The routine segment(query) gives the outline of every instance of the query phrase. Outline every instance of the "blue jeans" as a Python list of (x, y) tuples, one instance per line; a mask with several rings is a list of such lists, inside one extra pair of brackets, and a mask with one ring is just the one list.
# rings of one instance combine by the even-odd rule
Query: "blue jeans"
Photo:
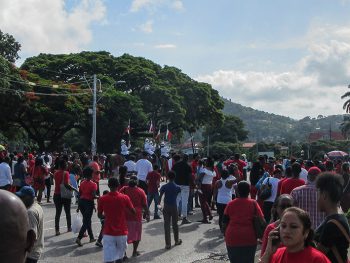
[(159, 193), (158, 191), (153, 193), (148, 193), (147, 197), (148, 209), (152, 203), (153, 199), (154, 201), (155, 206), (154, 211), (154, 216), (158, 216), (158, 207), (159, 197)]

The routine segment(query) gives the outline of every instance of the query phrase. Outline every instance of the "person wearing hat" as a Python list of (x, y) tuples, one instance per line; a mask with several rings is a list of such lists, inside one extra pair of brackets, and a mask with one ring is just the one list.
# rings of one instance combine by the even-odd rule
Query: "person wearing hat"
[(35, 240), (34, 245), (31, 251), (27, 256), (26, 263), (35, 263), (39, 260), (41, 255), (43, 251), (44, 243), (44, 236), (43, 225), (44, 219), (43, 210), (38, 203), (34, 202), (35, 198), (35, 193), (34, 189), (30, 186), (23, 186), (16, 194), (23, 202), (27, 210), (28, 217), (29, 221), (29, 229), (34, 231), (35, 235)]
[(309, 213), (311, 220), (312, 224), (312, 228), (315, 229), (322, 223), (325, 217), (325, 213), (318, 210), (318, 206), (317, 202), (319, 193), (316, 188), (315, 182), (317, 177), (321, 172), (321, 171), (318, 167), (314, 166), (309, 169), (308, 172), (307, 180), (306, 184), (298, 187), (292, 190), (291, 195), (293, 197), (295, 205), (296, 206), (304, 210)]
[(126, 142), (123, 138), (121, 141), (121, 155), (124, 155), (122, 156), (127, 157), (129, 154), (129, 149), (131, 148), (131, 144), (127, 145), (126, 146)]

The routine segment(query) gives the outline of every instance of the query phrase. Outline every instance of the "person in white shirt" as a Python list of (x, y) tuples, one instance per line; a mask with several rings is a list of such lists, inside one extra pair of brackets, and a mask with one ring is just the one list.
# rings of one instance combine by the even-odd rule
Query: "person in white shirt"
[(203, 216), (203, 219), (198, 222), (209, 224), (210, 219), (211, 221), (213, 217), (211, 211), (210, 204), (211, 206), (212, 192), (212, 183), (213, 179), (216, 175), (215, 171), (214, 170), (214, 162), (211, 158), (207, 158), (206, 165), (201, 174), (200, 187), (201, 191), (199, 195), (200, 203)]
[(131, 155), (127, 157), (129, 158), (128, 159), (124, 164), (125, 167), (126, 165), (127, 169), (127, 174), (131, 174), (136, 173), (136, 164), (134, 160), (135, 160), (135, 157)]
[(224, 211), (228, 203), (232, 200), (233, 186), (237, 181), (237, 179), (231, 175), (230, 176), (228, 170), (223, 170), (221, 173), (221, 178), (217, 181), (216, 182), (214, 188), (214, 196), (216, 196), (216, 200), (217, 210), (219, 217), (219, 226), (222, 233), (224, 233), (223, 231), (222, 222), (224, 214)]
[(129, 150), (131, 147), (130, 143), (127, 147), (126, 142), (123, 138), (123, 140), (121, 140), (121, 155), (123, 155), (125, 157), (129, 155)]
[(147, 187), (146, 178), (148, 173), (152, 171), (153, 171), (152, 163), (147, 159), (148, 154), (147, 152), (143, 152), (142, 155), (142, 159), (138, 160), (136, 163), (136, 170), (137, 174), (138, 182), (139, 187), (143, 189), (147, 196)]
[(160, 145), (161, 157), (169, 158), (169, 154), (170, 150), (168, 146), (167, 147), (163, 141)]
[[(269, 223), (271, 218), (271, 210), (275, 201), (276, 197), (277, 197), (278, 183), (282, 175), (282, 171), (279, 168), (275, 169), (273, 173), (273, 177), (269, 177), (265, 178), (262, 184), (260, 191), (262, 194), (265, 188), (270, 187), (271, 191), (271, 195), (264, 199), (263, 207), (263, 211), (265, 219), (266, 222)], [(262, 196), (259, 197), (262, 198)]]
[(1, 162), (0, 165), (0, 189), (6, 190), (10, 190), (11, 187), (13, 183), (13, 181), (11, 173), (11, 169), (9, 165), (10, 161), (10, 159), (7, 155), (3, 160), (2, 164)]

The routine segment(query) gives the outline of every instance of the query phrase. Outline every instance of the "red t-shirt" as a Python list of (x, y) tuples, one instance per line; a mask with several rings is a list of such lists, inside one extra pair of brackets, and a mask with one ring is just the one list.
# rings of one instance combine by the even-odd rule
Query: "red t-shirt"
[(116, 236), (123, 236), (128, 234), (128, 230), (126, 220), (126, 210), (134, 208), (129, 197), (125, 195), (118, 192), (111, 192), (99, 198), (98, 203), (98, 212), (104, 214), (105, 216), (103, 231), (103, 234), (107, 235)]
[(225, 241), (227, 246), (252, 246), (257, 244), (257, 240), (253, 224), (253, 216), (256, 215), (263, 217), (263, 214), (259, 206), (255, 200), (247, 198), (236, 198), (228, 203), (225, 209), (224, 214), (229, 217), (229, 223), (226, 229), (225, 236)]
[(66, 171), (61, 170), (57, 170), (54, 174), (55, 187), (54, 194), (58, 194), (59, 195), (61, 194), (60, 190), (60, 186), (62, 183), (63, 180), (64, 184), (68, 184), (69, 182), (69, 173)]
[(156, 171), (152, 171), (147, 174), (146, 181), (148, 181), (148, 193), (154, 193), (158, 192), (159, 182), (160, 184), (161, 175)]
[(80, 185), (79, 189), (80, 199), (83, 199), (93, 201), (94, 199), (94, 195), (93, 193), (97, 191), (97, 184), (94, 182), (90, 180), (83, 180)]
[(309, 246), (299, 252), (293, 253), (291, 253), (287, 252), (286, 247), (280, 248), (275, 252), (270, 261), (270, 263), (297, 263), (295, 262), (302, 263), (331, 263), (329, 259), (321, 252), (314, 248), (310, 246)]
[(301, 186), (305, 184), (304, 180), (297, 178), (287, 178), (281, 185), (281, 194), (290, 194), (293, 189), (297, 187)]
[(277, 191), (277, 195), (281, 195), (281, 186), (283, 182), (287, 179), (289, 178), (284, 177), (283, 179), (282, 177), (278, 183)]
[[(264, 232), (264, 233), (261, 246), (261, 256), (263, 256), (267, 246), (268, 238), (269, 233), (275, 228), (278, 226), (276, 225), (274, 221), (273, 223), (269, 224), (266, 228)], [(280, 247), (284, 247), (284, 245), (282, 243), (278, 246)]]
[(136, 211), (136, 215), (133, 214), (129, 211), (127, 211), (126, 216), (126, 220), (129, 221), (134, 221), (141, 222), (142, 220), (142, 211), (143, 207), (147, 205), (145, 192), (140, 188), (139, 187), (135, 187), (123, 186), (125, 187), (121, 188), (120, 193), (127, 195), (130, 199)]

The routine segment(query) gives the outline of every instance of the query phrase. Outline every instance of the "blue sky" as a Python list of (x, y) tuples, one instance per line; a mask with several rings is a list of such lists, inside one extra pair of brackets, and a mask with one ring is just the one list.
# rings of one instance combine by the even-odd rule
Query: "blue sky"
[(150, 59), (161, 65), (176, 66), (194, 79), (210, 83), (223, 96), (243, 105), (266, 111), (297, 118), (344, 113), (340, 96), (346, 92), (350, 79), (350, 0), (215, 0), (107, 0), (0, 0), (0, 30), (11, 34), (22, 43), (21, 62), (27, 57), (43, 53), (62, 53), (79, 52), (83, 50), (106, 50), (117, 56), (125, 53)]

